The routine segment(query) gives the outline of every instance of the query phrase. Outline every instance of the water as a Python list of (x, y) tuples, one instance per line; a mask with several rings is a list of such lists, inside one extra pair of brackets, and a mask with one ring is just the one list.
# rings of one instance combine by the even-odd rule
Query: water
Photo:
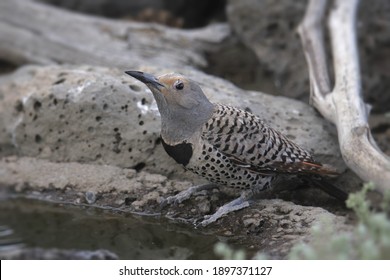
[(144, 217), (123, 213), (117, 213), (107, 210), (49, 203), (26, 199), (17, 198), (17, 199), (0, 200), (0, 252), (17, 247), (31, 247), (88, 250), (106, 249), (118, 255), (120, 259), (217, 259), (213, 251), (214, 245), (219, 240), (214, 236), (202, 235), (184, 226), (171, 223), (157, 217)]

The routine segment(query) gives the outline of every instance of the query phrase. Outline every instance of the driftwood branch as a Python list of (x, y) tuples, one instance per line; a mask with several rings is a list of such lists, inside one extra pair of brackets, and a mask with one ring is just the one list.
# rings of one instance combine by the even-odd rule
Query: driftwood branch
[(204, 51), (213, 50), (222, 41), (229, 36), (230, 30), (227, 24), (217, 24), (194, 30), (183, 30), (152, 24), (107, 19), (75, 13), (32, 0), (0, 0), (0, 58), (16, 64), (30, 63), (45, 64), (55, 64), (59, 63), (82, 64), (116, 67), (125, 69), (138, 67), (146, 62), (151, 65), (166, 67), (182, 68), (186, 66), (202, 67), (206, 66), (207, 62), (204, 56)]
[(311, 100), (314, 107), (327, 119), (336, 125), (341, 152), (344, 160), (351, 169), (364, 180), (373, 182), (383, 191), (390, 188), (390, 160), (377, 146), (371, 134), (368, 122), (369, 106), (363, 102), (361, 91), (361, 82), (356, 34), (356, 12), (359, 0), (335, 0), (328, 19), (328, 26), (330, 34), (335, 76), (335, 84), (333, 88), (330, 83), (323, 36), (323, 23), (327, 0), (310, 0), (304, 19), (298, 28), (309, 69), (311, 85)]

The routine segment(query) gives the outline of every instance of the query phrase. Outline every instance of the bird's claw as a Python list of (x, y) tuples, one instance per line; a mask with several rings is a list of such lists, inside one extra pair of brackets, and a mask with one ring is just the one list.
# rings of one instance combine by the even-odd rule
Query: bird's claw
[(250, 206), (250, 201), (245, 199), (244, 197), (240, 197), (222, 206), (213, 214), (204, 216), (204, 217), (203, 221), (197, 224), (196, 227), (205, 227), (215, 222), (222, 217), (228, 214), (229, 213), (237, 211), (246, 208)]
[(187, 200), (196, 193), (200, 191), (209, 189), (214, 187), (214, 185), (212, 184), (205, 184), (203, 185), (193, 186), (173, 196), (170, 196), (162, 200), (161, 204), (160, 202), (160, 208), (164, 208), (169, 205), (173, 205), (172, 204), (176, 206)]
[(176, 206), (180, 204), (184, 201), (189, 199), (191, 195), (186, 193), (181, 192), (176, 195), (167, 197), (168, 198), (163, 199), (159, 206), (162, 208), (164, 208), (169, 205), (172, 205)]

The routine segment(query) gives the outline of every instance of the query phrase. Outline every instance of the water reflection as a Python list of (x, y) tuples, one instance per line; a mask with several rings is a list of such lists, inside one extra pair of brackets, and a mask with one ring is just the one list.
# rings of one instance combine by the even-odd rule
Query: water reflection
[(0, 253), (10, 251), (14, 251), (20, 249), (24, 246), (20, 238), (17, 237), (14, 232), (11, 228), (5, 225), (0, 225)]
[(196, 234), (181, 226), (169, 223), (154, 217), (135, 217), (129, 214), (112, 212), (107, 210), (80, 207), (47, 203), (25, 199), (9, 199), (0, 201), (0, 238), (0, 251), (18, 248), (22, 246), (31, 247), (68, 249), (89, 250), (105, 249), (115, 253), (122, 259), (215, 259), (216, 257), (213, 252), (213, 246), (218, 241), (216, 237)]

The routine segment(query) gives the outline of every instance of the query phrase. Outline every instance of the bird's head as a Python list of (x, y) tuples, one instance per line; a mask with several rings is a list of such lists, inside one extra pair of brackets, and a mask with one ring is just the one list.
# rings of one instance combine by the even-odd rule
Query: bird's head
[(126, 71), (125, 73), (139, 80), (148, 86), (152, 92), (161, 110), (160, 106), (165, 102), (168, 110), (190, 110), (209, 102), (207, 98), (198, 84), (182, 75), (175, 73), (166, 74), (156, 77), (150, 74), (138, 71)]
[(195, 81), (191, 80), (180, 74), (174, 73), (166, 74), (156, 77), (154, 75), (138, 71), (126, 71), (125, 73), (137, 79), (147, 85), (152, 92), (157, 103), (162, 119), (162, 129), (167, 128), (185, 130), (194, 130), (204, 124), (211, 116), (213, 112), (214, 106), (207, 98), (200, 87)]

